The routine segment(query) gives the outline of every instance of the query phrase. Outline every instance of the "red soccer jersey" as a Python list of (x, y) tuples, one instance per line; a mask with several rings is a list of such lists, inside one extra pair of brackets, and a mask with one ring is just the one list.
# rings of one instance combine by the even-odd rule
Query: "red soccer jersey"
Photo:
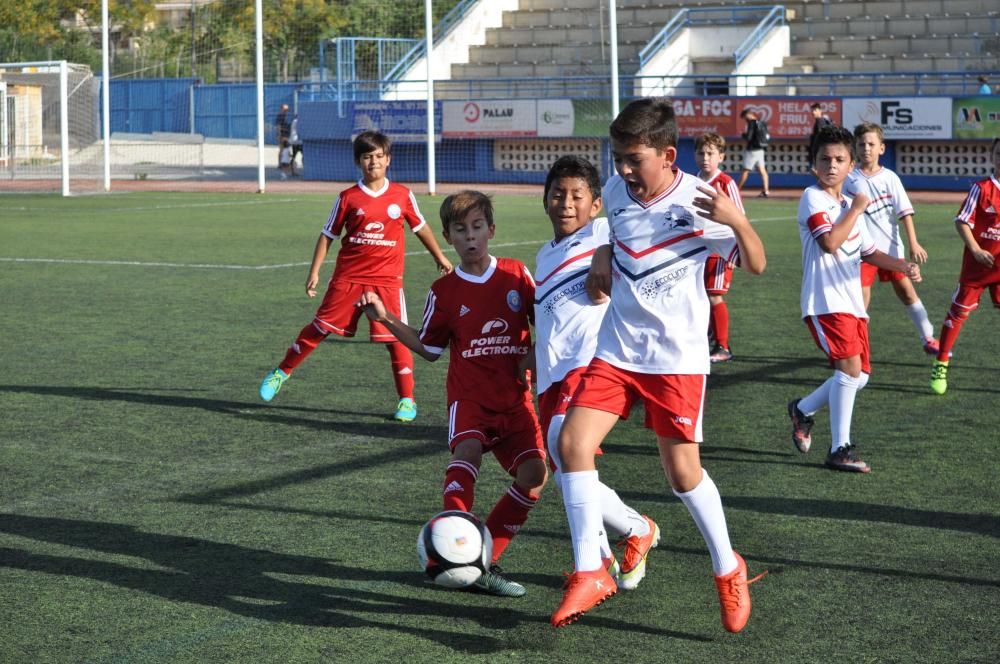
[(458, 400), (471, 400), (490, 410), (502, 412), (531, 397), (528, 387), (519, 382), (518, 364), (530, 350), (530, 327), (535, 287), (532, 277), (523, 263), (511, 258), (492, 258), (490, 266), (482, 276), (469, 275), (458, 268), (433, 283), (426, 300), (420, 339), (429, 352), (440, 354), (450, 344), (450, 363), (447, 376), (447, 398), (449, 405)]
[(978, 263), (966, 247), (964, 252), (960, 283), (968, 285), (988, 285), (1000, 282), (1000, 183), (994, 175), (987, 179), (974, 184), (971, 189), (956, 218), (956, 222), (964, 223), (971, 228), (974, 237), (981, 248), (993, 255), (996, 263), (991, 267)]
[(379, 191), (372, 191), (360, 182), (339, 194), (322, 232), (329, 238), (342, 240), (332, 279), (383, 286), (399, 286), (403, 278), (405, 259), (405, 240), (404, 223), (415, 233), (426, 223), (418, 208), (415, 198), (407, 187), (387, 181)]

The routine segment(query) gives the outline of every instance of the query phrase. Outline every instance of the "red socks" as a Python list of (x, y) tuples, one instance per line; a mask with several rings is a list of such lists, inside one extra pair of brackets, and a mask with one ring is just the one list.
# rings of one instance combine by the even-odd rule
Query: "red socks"
[(494, 507), (486, 521), (486, 525), (493, 538), (493, 553), (492, 562), (496, 562), (527, 519), (529, 512), (537, 502), (537, 498), (532, 498), (512, 484), (508, 490), (501, 498)]
[(328, 335), (328, 334), (319, 330), (312, 322), (301, 330), (295, 341), (286, 353), (285, 357), (279, 365), (279, 369), (289, 375)]
[(412, 355), (408, 348), (399, 342), (385, 344), (390, 356), (393, 378), (398, 396), (402, 398), (413, 398), (414, 392), (413, 361)]
[(963, 324), (968, 317), (968, 311), (964, 310), (953, 304), (943, 323), (939, 341), (939, 351), (936, 360), (948, 363), (950, 357), (951, 351), (959, 335), (960, 330)]
[(460, 460), (452, 460), (447, 467), (443, 487), (443, 509), (471, 512), (475, 497), (475, 483), (478, 477), (478, 470), (473, 464)]
[(723, 301), (711, 306), (710, 315), (710, 330), (714, 332), (714, 336), (718, 344), (729, 350), (729, 316), (727, 304)]

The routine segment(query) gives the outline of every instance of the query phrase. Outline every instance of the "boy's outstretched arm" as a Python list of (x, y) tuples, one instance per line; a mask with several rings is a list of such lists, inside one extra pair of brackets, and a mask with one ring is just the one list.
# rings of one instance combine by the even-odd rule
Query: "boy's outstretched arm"
[(752, 274), (761, 274), (766, 266), (766, 256), (762, 242), (745, 215), (729, 197), (712, 187), (698, 185), (698, 189), (705, 198), (695, 198), (693, 202), (699, 210), (698, 215), (729, 227), (733, 230), (740, 252), (740, 268)]
[(914, 282), (919, 283), (922, 279), (920, 272), (919, 265), (916, 263), (893, 257), (877, 249), (874, 253), (862, 257), (862, 261), (884, 270), (904, 273), (909, 278)]
[(907, 236), (909, 247), (910, 260), (918, 264), (922, 264), (927, 261), (928, 255), (925, 249), (917, 241), (915, 228), (913, 222), (913, 215), (906, 215), (899, 219), (899, 224), (903, 226)]
[(417, 237), (434, 259), (437, 265), (439, 273), (444, 274), (450, 273), (454, 267), (444, 254), (440, 248), (432, 231), (429, 226), (425, 225), (415, 233)]
[(585, 281), (585, 288), (592, 302), (596, 304), (602, 304), (608, 300), (611, 292), (611, 259), (612, 253), (611, 244), (599, 246), (595, 251), (587, 277)]
[(362, 307), (369, 319), (380, 323), (390, 330), (397, 339), (413, 352), (432, 362), (438, 360), (440, 355), (428, 352), (419, 338), (419, 331), (404, 323), (387, 311), (379, 296), (372, 292), (364, 292), (356, 305)]
[(974, 258), (980, 264), (992, 267), (995, 263), (995, 259), (991, 253), (982, 249), (976, 240), (971, 228), (965, 223), (960, 221), (956, 221), (956, 229), (959, 235)]
[(327, 255), (332, 239), (321, 233), (316, 244), (313, 257), (305, 286), (305, 290), (308, 297), (313, 298), (318, 294), (316, 288), (320, 279), (320, 271)]

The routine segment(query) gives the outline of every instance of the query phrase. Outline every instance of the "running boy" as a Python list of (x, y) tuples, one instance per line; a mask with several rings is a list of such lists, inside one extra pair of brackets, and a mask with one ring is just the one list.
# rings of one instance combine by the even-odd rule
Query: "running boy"
[[(871, 123), (861, 123), (854, 129), (855, 153), (858, 163), (845, 182), (843, 189), (845, 194), (851, 198), (863, 193), (870, 201), (865, 213), (865, 221), (876, 247), (893, 258), (904, 258), (903, 243), (899, 226), (905, 227), (910, 260), (918, 264), (926, 263), (927, 253), (918, 242), (913, 222), (913, 208), (898, 176), (891, 170), (880, 165), (879, 157), (885, 153), (884, 135), (881, 126)], [(867, 311), (870, 303), (871, 288), (878, 276), (878, 281), (891, 283), (896, 295), (906, 308), (907, 313), (918, 332), (925, 352), (932, 355), (937, 353), (939, 347), (925, 308), (908, 277), (901, 272), (880, 269), (864, 262), (861, 266), (861, 278), (864, 306)]]
[[(705, 287), (709, 297), (710, 309), (709, 334), (714, 340), (710, 353), (711, 363), (730, 361), (733, 356), (730, 349), (729, 332), (729, 313), (724, 297), (730, 287), (733, 274), (733, 264), (714, 254), (707, 257), (705, 269)], [(741, 196), (734, 180), (720, 170), (719, 166), (725, 157), (726, 145), (725, 139), (718, 134), (710, 132), (702, 135), (695, 141), (695, 160), (700, 170), (698, 177), (733, 200), (740, 212), (744, 211)]]
[(535, 505), (547, 477), (544, 446), (529, 387), (520, 364), (530, 352), (530, 321), (535, 285), (526, 267), (515, 259), (491, 257), (487, 246), (495, 231), (492, 202), (488, 196), (476, 191), (464, 191), (447, 197), (440, 208), (445, 240), (459, 253), (460, 267), (433, 283), (427, 296), (421, 330), (414, 329), (389, 310), (375, 291), (365, 291), (358, 302), (370, 319), (385, 327), (410, 349), (429, 361), (437, 361), (447, 345), (451, 347), (446, 389), (449, 418), (449, 447), (452, 454), (443, 483), (444, 510), (472, 511), (476, 484), (483, 454), (489, 451), (515, 480), (485, 520), (494, 544), (491, 569), (475, 583), (482, 590), (500, 596), (517, 597), (525, 594), (524, 587), (503, 577), (496, 563)]
[[(362, 312), (355, 306), (362, 292), (375, 290), (396, 317), (406, 320), (406, 308), (402, 282), (405, 258), (405, 225), (418, 237), (443, 273), (451, 271), (451, 265), (439, 247), (432, 231), (426, 224), (412, 193), (402, 185), (390, 182), (385, 175), (391, 161), (390, 140), (383, 133), (369, 131), (358, 134), (353, 143), (354, 159), (361, 172), (361, 180), (339, 195), (317, 241), (305, 287), (308, 298), (316, 297), (321, 268), (333, 240), (342, 239), (334, 271), (321, 304), (313, 320), (301, 330), (280, 364), (263, 379), (259, 390), (262, 400), (271, 401), (294, 370), (330, 333), (353, 338)], [(380, 324), (374, 322), (370, 327), (370, 341), (385, 344), (389, 353), (398, 400), (395, 419), (405, 422), (412, 421), (418, 414), (414, 397), (413, 359), (408, 349)]]
[(869, 349), (868, 318), (862, 297), (860, 275), (862, 261), (882, 269), (901, 272), (914, 281), (921, 281), (919, 266), (879, 251), (868, 230), (863, 214), (871, 202), (863, 191), (852, 199), (842, 193), (843, 184), (853, 167), (852, 150), (853, 137), (848, 129), (829, 125), (818, 132), (815, 168), (818, 183), (805, 190), (800, 200), (798, 219), (803, 258), (803, 276), (800, 300), (803, 319), (819, 348), (826, 353), (834, 370), (833, 375), (808, 396), (788, 403), (793, 443), (802, 454), (810, 449), (813, 414), (828, 404), (830, 409), (832, 445), (826, 459), (826, 467), (838, 470), (866, 473), (871, 469), (858, 455), (856, 446), (851, 442), (850, 430), (856, 394), (867, 384), (871, 372)]
[[(554, 239), (541, 247), (536, 260), (537, 285), (534, 305), (536, 332), (535, 352), (539, 415), (546, 438), (554, 481), (559, 487), (562, 477), (559, 468), (558, 437), (571, 398), (596, 349), (597, 333), (609, 303), (594, 304), (586, 296), (585, 281), (595, 250), (608, 242), (608, 224), (606, 218), (594, 219), (601, 209), (599, 172), (589, 161), (577, 156), (566, 156), (557, 160), (549, 170), (544, 188), (543, 205), (552, 225)], [(620, 568), (615, 560), (605, 532), (600, 537), (601, 557), (609, 564), (619, 588), (634, 589), (645, 576), (647, 552), (658, 544), (660, 532), (654, 521), (626, 505), (614, 490), (601, 483), (599, 487), (603, 523), (623, 537), (618, 546), (624, 550)]]
[(953, 297), (952, 305), (943, 323), (940, 339), (940, 347), (932, 373), (931, 388), (936, 394), (944, 394), (947, 389), (947, 376), (950, 354), (963, 324), (971, 312), (977, 308), (983, 290), (988, 288), (994, 307), (1000, 308), (1000, 179), (1000, 138), (994, 138), (990, 152), (990, 157), (994, 171), (991, 177), (973, 184), (955, 220), (957, 232), (965, 244), (958, 288)]
[(572, 537), (575, 571), (566, 582), (564, 598), (550, 619), (555, 627), (567, 625), (617, 592), (617, 585), (602, 563), (600, 553), (602, 518), (600, 485), (594, 453), (618, 420), (626, 418), (634, 401), (641, 398), (646, 408), (646, 426), (655, 432), (662, 465), (672, 489), (688, 509), (708, 546), (720, 600), (723, 626), (730, 631), (740, 631), (748, 620), (751, 608), (745, 561), (732, 550), (719, 492), (701, 465), (698, 444), (702, 439), (702, 407), (709, 365), (707, 336), (709, 305), (704, 286), (705, 257), (714, 252), (758, 275), (765, 267), (764, 247), (747, 219), (728, 197), (675, 168), (677, 127), (671, 102), (661, 99), (641, 99), (631, 102), (610, 125), (611, 147), (618, 174), (606, 183), (603, 199), (610, 216), (610, 241), (596, 250), (586, 284), (591, 300), (602, 303), (610, 294), (610, 305), (599, 332), (596, 352), (574, 395), (559, 437), (563, 496)]

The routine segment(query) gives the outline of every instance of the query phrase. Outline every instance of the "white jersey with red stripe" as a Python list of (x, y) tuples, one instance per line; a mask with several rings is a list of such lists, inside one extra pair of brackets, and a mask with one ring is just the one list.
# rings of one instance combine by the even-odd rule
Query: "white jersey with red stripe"
[(595, 356), (619, 368), (644, 374), (708, 374), (710, 369), (707, 331), (710, 307), (704, 284), (704, 265), (707, 256), (714, 253), (733, 263), (739, 264), (739, 248), (732, 229), (701, 217), (692, 200), (704, 197), (696, 188), (704, 183), (696, 177), (674, 168), (674, 180), (666, 190), (652, 200), (642, 201), (633, 196), (623, 179), (617, 175), (610, 178), (603, 191), (604, 208), (610, 212), (610, 243), (612, 247), (612, 287), (610, 307), (601, 327)]
[(860, 192), (871, 199), (864, 215), (870, 233), (877, 249), (895, 258), (905, 258), (905, 252), (898, 219), (914, 213), (913, 207), (897, 174), (891, 170), (883, 167), (873, 175), (867, 176), (857, 166), (848, 176), (843, 186), (843, 193), (852, 199)]
[(322, 231), (324, 235), (332, 239), (341, 239), (341, 246), (332, 279), (376, 285), (399, 286), (402, 281), (405, 263), (405, 227), (416, 233), (426, 224), (412, 193), (407, 187), (387, 181), (379, 191), (372, 191), (360, 181), (340, 194)]
[(815, 185), (806, 189), (801, 197), (798, 212), (798, 222), (802, 247), (802, 260), (803, 274), (800, 300), (802, 317), (832, 313), (848, 313), (860, 318), (868, 318), (863, 301), (860, 277), (861, 257), (876, 252), (876, 247), (868, 231), (864, 214), (857, 219), (850, 235), (835, 253), (826, 253), (816, 240), (821, 236), (832, 231), (835, 225), (850, 208), (852, 199), (843, 195), (839, 201)]
[(597, 305), (591, 301), (585, 289), (585, 281), (596, 249), (608, 243), (608, 223), (606, 218), (599, 218), (566, 237), (546, 243), (538, 251), (535, 270), (536, 286), (534, 303), (536, 340), (535, 348), (536, 360), (537, 390), (539, 395), (554, 383), (560, 381), (573, 369), (588, 365), (596, 350), (598, 330), (607, 310), (607, 303)]
[(460, 266), (434, 282), (427, 296), (419, 338), (427, 351), (439, 355), (450, 345), (450, 357), (446, 385), (448, 404), (463, 400), (474, 401), (489, 410), (504, 411), (531, 397), (528, 387), (519, 383), (519, 363), (531, 350), (530, 322), (533, 316), (534, 282), (525, 265), (516, 259), (491, 257), (490, 265), (482, 275), (477, 276), (464, 272)]

